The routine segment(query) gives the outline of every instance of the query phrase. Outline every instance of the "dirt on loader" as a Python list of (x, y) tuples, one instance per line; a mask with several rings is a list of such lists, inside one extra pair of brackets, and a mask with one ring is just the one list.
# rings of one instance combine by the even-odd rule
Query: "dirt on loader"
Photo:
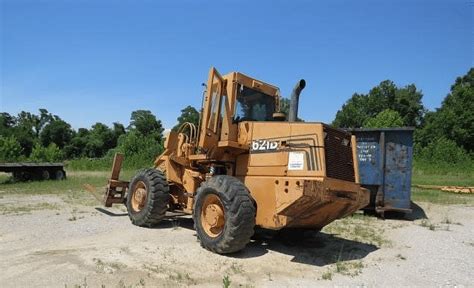
[(383, 220), (360, 214), (336, 221), (317, 233), (306, 233), (301, 240), (288, 237), (253, 240), (243, 251), (227, 256), (221, 256), (201, 248), (193, 230), (193, 221), (189, 217), (177, 218), (170, 215), (159, 227), (148, 229), (131, 225), (125, 207), (101, 208), (79, 199), (70, 199), (60, 194), (22, 195), (20, 190), (13, 194), (0, 190), (0, 287), (264, 287), (365, 286), (471, 286), (474, 267), (474, 208), (468, 205), (440, 205), (422, 202), (417, 204), (410, 220), (394, 219)]

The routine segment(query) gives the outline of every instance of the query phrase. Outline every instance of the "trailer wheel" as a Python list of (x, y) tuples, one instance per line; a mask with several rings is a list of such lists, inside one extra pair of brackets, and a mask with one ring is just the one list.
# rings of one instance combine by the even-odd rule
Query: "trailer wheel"
[(48, 170), (42, 170), (41, 175), (41, 179), (45, 180), (49, 180), (50, 178), (50, 174)]
[(151, 227), (157, 224), (163, 219), (168, 208), (170, 197), (168, 183), (165, 176), (161, 171), (154, 169), (146, 169), (138, 172), (130, 182), (128, 192), (126, 203), (129, 217), (134, 225), (145, 227)]
[(197, 193), (193, 213), (194, 226), (202, 246), (211, 251), (221, 254), (232, 253), (243, 249), (250, 240), (254, 232), (256, 209), (253, 201), (248, 190), (243, 183), (234, 177), (226, 175), (219, 175), (211, 178), (202, 184)]
[(56, 170), (55, 173), (55, 179), (57, 180), (61, 180), (65, 179), (66, 175), (64, 170)]

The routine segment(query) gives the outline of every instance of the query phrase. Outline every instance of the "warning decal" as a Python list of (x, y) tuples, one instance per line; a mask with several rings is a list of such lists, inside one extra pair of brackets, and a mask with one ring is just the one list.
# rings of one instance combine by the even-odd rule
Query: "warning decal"
[(289, 170), (303, 170), (304, 168), (304, 153), (302, 152), (289, 152), (288, 169)]

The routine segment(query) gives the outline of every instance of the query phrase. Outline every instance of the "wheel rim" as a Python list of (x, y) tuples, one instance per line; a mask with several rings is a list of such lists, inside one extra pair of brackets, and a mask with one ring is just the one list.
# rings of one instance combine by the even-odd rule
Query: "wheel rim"
[(147, 197), (147, 192), (145, 183), (143, 181), (139, 181), (135, 186), (132, 195), (131, 199), (132, 209), (136, 212), (138, 212), (142, 210), (146, 203)]
[(202, 207), (201, 216), (201, 224), (204, 230), (208, 236), (214, 238), (220, 235), (224, 229), (225, 220), (224, 209), (222, 203), (217, 195), (211, 194), (206, 196)]

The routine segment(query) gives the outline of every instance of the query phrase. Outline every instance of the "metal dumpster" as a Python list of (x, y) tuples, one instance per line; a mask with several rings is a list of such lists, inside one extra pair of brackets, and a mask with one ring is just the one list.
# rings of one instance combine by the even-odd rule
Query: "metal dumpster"
[(408, 127), (401, 128), (389, 128), (371, 129), (363, 128), (349, 130), (356, 136), (360, 178), (360, 184), (371, 191), (370, 203), (364, 210), (374, 210), (379, 214), (383, 216), (385, 211), (397, 211), (407, 213), (411, 213), (411, 182), (413, 150), (413, 136), (414, 128)]

